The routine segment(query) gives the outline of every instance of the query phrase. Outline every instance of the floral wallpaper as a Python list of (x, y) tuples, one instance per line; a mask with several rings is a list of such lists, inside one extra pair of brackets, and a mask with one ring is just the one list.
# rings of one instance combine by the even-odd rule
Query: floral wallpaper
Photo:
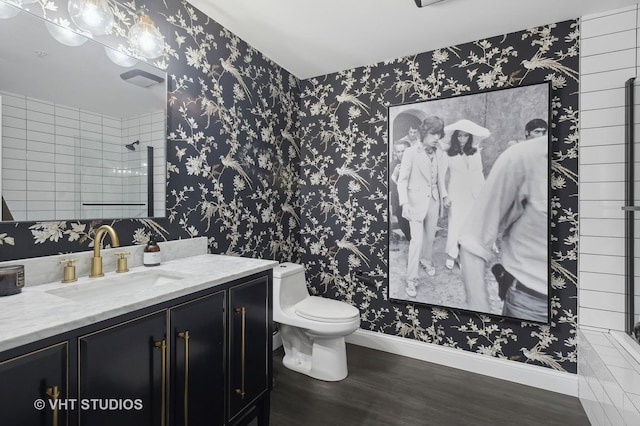
[[(95, 230), (102, 224), (111, 224), (119, 234), (121, 244), (145, 244), (153, 233), (167, 240), (207, 235), (211, 252), (296, 261), (299, 230), (298, 203), (298, 146), (296, 142), (299, 83), (296, 78), (186, 2), (154, 0), (150, 2), (110, 2), (116, 21), (112, 34), (94, 37), (97, 41), (134, 55), (127, 38), (128, 30), (133, 23), (136, 11), (144, 5), (164, 37), (165, 44), (162, 56), (150, 62), (168, 73), (167, 218), (87, 221), (75, 220), (43, 222), (0, 222), (0, 261), (88, 250), (93, 247)], [(32, 13), (74, 30), (67, 11), (66, 0), (41, 0), (27, 2), (11, 1)]]
[[(351, 303), (360, 309), (363, 329), (576, 373), (577, 281), (577, 182), (579, 22), (568, 21), (300, 81), (185, 1), (152, 1), (144, 4), (165, 38), (164, 54), (152, 63), (168, 72), (167, 218), (145, 219), (0, 223), (0, 261), (87, 250), (93, 246), (95, 229), (103, 223), (113, 224), (123, 244), (144, 244), (153, 232), (168, 240), (207, 235), (211, 252), (305, 263), (311, 292)], [(552, 242), (551, 323), (542, 325), (441, 308), (391, 302), (387, 298), (388, 249), (387, 220), (387, 106), (545, 81), (552, 82), (552, 151), (551, 238)], [(116, 14), (116, 26), (112, 35), (95, 37), (105, 44), (130, 52), (126, 36), (140, 2), (110, 3)], [(70, 26), (65, 0), (38, 0), (21, 7), (60, 24)]]
[[(392, 60), (386, 62), (309, 79), (302, 83), (300, 104), (301, 168), (300, 204), (302, 258), (315, 293), (347, 301), (361, 309), (361, 328), (459, 349), (576, 373), (578, 203), (577, 199), (579, 23), (568, 21)], [(551, 320), (548, 326), (494, 316), (407, 303), (389, 302), (387, 291), (388, 269), (387, 201), (388, 137), (387, 108), (393, 105), (536, 83), (551, 81), (551, 207), (549, 216), (551, 221)]]

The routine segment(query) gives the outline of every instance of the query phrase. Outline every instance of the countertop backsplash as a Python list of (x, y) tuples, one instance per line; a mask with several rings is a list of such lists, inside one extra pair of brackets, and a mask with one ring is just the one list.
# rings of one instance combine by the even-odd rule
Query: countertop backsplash
[[(25, 286), (33, 286), (62, 280), (63, 274), (63, 266), (59, 262), (66, 259), (78, 259), (75, 264), (77, 277), (87, 276), (89, 274), (93, 250), (81, 252), (32, 258), (0, 262), (0, 266), (24, 265), (25, 275)], [(159, 242), (162, 262), (204, 254), (207, 254), (207, 237), (198, 237), (196, 238)], [(128, 268), (142, 266), (144, 245), (134, 245), (114, 248), (104, 248), (100, 250), (103, 261), (103, 269), (104, 273), (116, 271), (116, 258), (115, 253), (125, 251), (130, 252), (127, 256), (128, 262)]]

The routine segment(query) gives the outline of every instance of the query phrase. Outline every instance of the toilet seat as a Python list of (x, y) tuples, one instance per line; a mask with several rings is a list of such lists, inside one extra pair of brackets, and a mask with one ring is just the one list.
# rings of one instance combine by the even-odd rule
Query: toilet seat
[(310, 296), (297, 303), (294, 307), (295, 313), (299, 316), (311, 320), (322, 322), (335, 323), (348, 322), (359, 318), (359, 310), (347, 303), (331, 299), (314, 296)]

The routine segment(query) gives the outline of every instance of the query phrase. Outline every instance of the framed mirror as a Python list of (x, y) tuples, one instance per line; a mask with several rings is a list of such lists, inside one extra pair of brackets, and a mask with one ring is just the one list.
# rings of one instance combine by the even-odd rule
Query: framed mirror
[(0, 195), (2, 199), (2, 221), (36, 221), (116, 218), (165, 217), (166, 165), (166, 73), (146, 63), (127, 56), (96, 41), (70, 31), (16, 7), (16, 16), (0, 18), (0, 58)]

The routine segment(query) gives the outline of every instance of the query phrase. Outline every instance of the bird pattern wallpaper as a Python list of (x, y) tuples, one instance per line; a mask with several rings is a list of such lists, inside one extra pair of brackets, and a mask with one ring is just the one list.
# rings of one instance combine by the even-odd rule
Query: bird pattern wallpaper
[[(575, 20), (538, 27), (301, 81), (185, 1), (154, 1), (143, 4), (166, 40), (163, 55), (151, 63), (168, 71), (167, 185), (167, 218), (81, 221), (12, 222), (0, 223), (0, 261), (89, 250), (93, 245), (95, 228), (105, 223), (115, 226), (122, 244), (144, 244), (153, 233), (166, 240), (207, 236), (210, 252), (305, 263), (311, 293), (349, 302), (360, 310), (363, 329), (573, 373), (577, 370), (577, 185), (579, 22)], [(388, 137), (387, 108), (393, 105), (547, 81), (551, 83), (551, 235), (551, 322), (543, 325), (448, 309), (389, 302), (387, 293), (388, 257)], [(127, 33), (140, 2), (111, 2), (117, 20), (112, 34), (95, 38), (101, 42), (128, 52)], [(64, 26), (70, 26), (65, 0), (40, 0), (26, 4), (15, 2), (26, 10)]]
[[(309, 79), (302, 82), (300, 98), (301, 181), (300, 188), (300, 235), (302, 258), (315, 293), (347, 301), (360, 309), (363, 329), (570, 372), (576, 372), (578, 202), (577, 197), (579, 21), (567, 21), (391, 60), (385, 62)], [(387, 292), (390, 240), (388, 233), (388, 180), (389, 106), (546, 82), (550, 84), (550, 209), (550, 322), (545, 325), (460, 310), (391, 301)]]
[[(148, 62), (167, 72), (167, 185), (166, 218), (106, 219), (0, 223), (0, 261), (89, 250), (93, 246), (95, 230), (102, 224), (111, 224), (119, 234), (121, 244), (145, 244), (154, 233), (164, 240), (207, 236), (211, 252), (288, 261), (298, 260), (298, 144), (296, 140), (299, 80), (185, 1), (154, 2), (109, 2), (114, 13), (115, 23), (111, 34), (92, 37), (97, 41), (128, 54), (135, 54), (127, 37), (137, 11), (144, 6), (164, 38), (164, 51), (160, 57)], [(64, 27), (75, 29), (68, 15), (66, 0), (40, 0), (24, 2), (17, 0), (13, 4)]]

